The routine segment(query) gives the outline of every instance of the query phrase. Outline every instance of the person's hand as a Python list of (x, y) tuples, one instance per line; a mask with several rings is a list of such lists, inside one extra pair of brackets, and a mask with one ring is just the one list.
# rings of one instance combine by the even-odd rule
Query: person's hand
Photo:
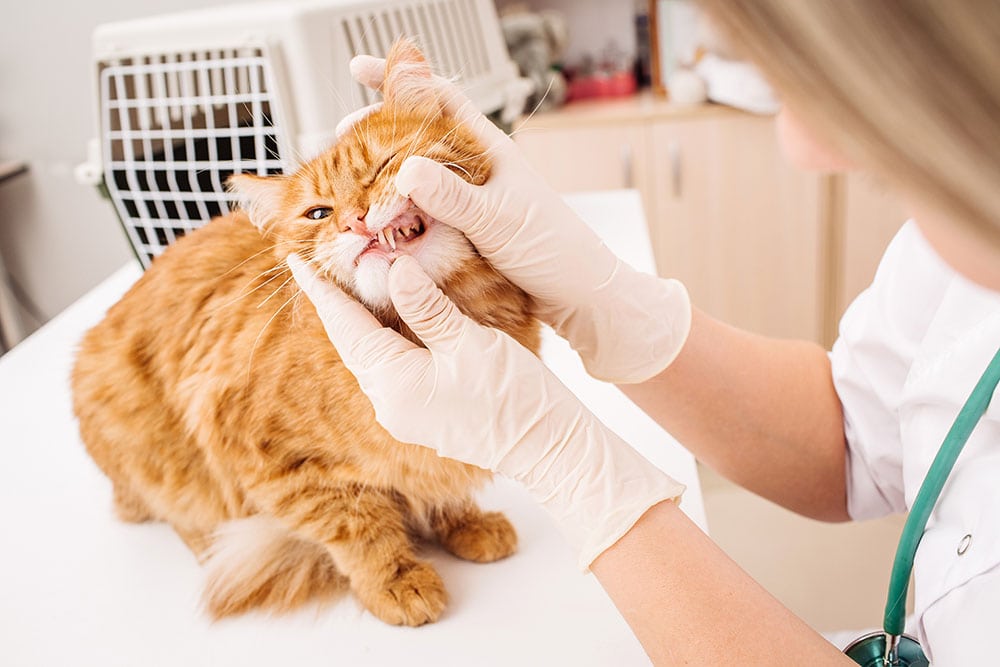
[[(599, 238), (528, 165), (513, 142), (478, 111), (454, 84), (437, 77), (427, 83), (436, 87), (448, 111), (474, 132), (493, 159), (493, 172), (485, 186), (471, 185), (445, 166), (424, 157), (409, 157), (396, 176), (396, 188), (427, 214), (462, 231), (491, 264), (534, 298), (538, 316), (566, 338), (580, 355), (589, 373), (596, 378), (619, 383), (641, 382), (659, 373), (673, 361), (688, 336), (692, 310), (685, 287), (677, 280), (665, 280), (635, 271), (612, 253)], [(351, 61), (352, 74), (360, 83), (377, 89), (382, 83), (384, 60), (360, 55)], [(350, 130), (354, 123), (372, 110), (369, 106), (345, 117), (338, 126), (338, 135)]]
[(658, 470), (601, 423), (533, 354), (504, 333), (478, 324), (461, 313), (409, 256), (396, 259), (389, 273), (389, 293), (400, 317), (427, 347), (419, 347), (382, 325), (362, 305), (319, 277), (294, 254), (287, 259), (296, 281), (314, 305), (332, 343), (373, 404), (378, 422), (399, 441), (433, 447), (443, 456), (474, 464), (518, 481), (552, 514), (578, 552), (583, 569), (628, 531), (649, 508), (663, 500), (679, 498), (685, 487)]

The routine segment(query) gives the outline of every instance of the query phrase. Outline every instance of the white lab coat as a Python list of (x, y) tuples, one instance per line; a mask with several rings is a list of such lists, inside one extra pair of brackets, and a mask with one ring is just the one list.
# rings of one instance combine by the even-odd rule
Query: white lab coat
[[(952, 270), (930, 247), (912, 220), (904, 225), (885, 253), (872, 285), (850, 306), (841, 323), (840, 336), (831, 354), (835, 386), (843, 404), (848, 445), (847, 482), (849, 512), (854, 519), (865, 519), (908, 510), (953, 420), (1000, 345), (1000, 294), (975, 285)], [(915, 558), (914, 581), (916, 633), (935, 666), (1000, 664), (1000, 656), (992, 651), (1000, 632), (1000, 398), (993, 401), (959, 458), (935, 508)], [(891, 562), (884, 564), (888, 583)]]

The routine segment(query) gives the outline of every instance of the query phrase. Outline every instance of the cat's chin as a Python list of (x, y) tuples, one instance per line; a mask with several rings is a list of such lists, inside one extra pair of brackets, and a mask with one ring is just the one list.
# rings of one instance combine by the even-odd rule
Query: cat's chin
[(435, 221), (427, 225), (427, 231), (419, 239), (397, 249), (377, 248), (364, 251), (357, 258), (353, 268), (352, 293), (372, 311), (394, 311), (388, 289), (388, 277), (391, 264), (397, 257), (406, 254), (414, 258), (432, 281), (441, 287), (453, 275), (478, 257), (471, 243), (457, 230)]
[(392, 307), (388, 289), (388, 277), (391, 259), (384, 255), (376, 255), (372, 254), (361, 258), (354, 272), (353, 290), (357, 298), (370, 309), (377, 310), (387, 309)]

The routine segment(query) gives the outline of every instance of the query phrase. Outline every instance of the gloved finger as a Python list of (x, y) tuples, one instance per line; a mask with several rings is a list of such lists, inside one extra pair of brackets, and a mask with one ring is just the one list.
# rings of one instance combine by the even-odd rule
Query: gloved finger
[(469, 320), (424, 272), (415, 259), (408, 256), (402, 256), (394, 261), (389, 273), (389, 293), (398, 313), (403, 320), (430, 350), (451, 351), (456, 347), (470, 326), (479, 327)]
[(344, 116), (338, 123), (335, 129), (335, 135), (338, 140), (354, 126), (358, 122), (382, 107), (382, 102), (378, 102), (358, 109)]
[(410, 198), (417, 207), (432, 217), (460, 230), (476, 244), (485, 222), (489, 219), (486, 191), (466, 181), (449, 169), (435, 161), (421, 156), (412, 156), (405, 160), (395, 178), (395, 186), (400, 195)]
[(290, 254), (286, 260), (296, 281), (302, 290), (314, 305), (330, 340), (347, 366), (354, 372), (368, 369), (399, 354), (415, 349), (414, 345), (391, 330), (387, 329), (361, 304), (347, 295), (335, 285), (320, 278), (311, 267), (294, 254)]
[(439, 76), (434, 76), (434, 84), (445, 109), (474, 134), (476, 138), (490, 148), (510, 141), (509, 137), (484, 115), (464, 93), (455, 82), (443, 78)]
[(384, 79), (386, 60), (369, 55), (358, 55), (351, 59), (349, 67), (352, 77), (361, 84), (372, 89), (377, 89), (381, 86)]

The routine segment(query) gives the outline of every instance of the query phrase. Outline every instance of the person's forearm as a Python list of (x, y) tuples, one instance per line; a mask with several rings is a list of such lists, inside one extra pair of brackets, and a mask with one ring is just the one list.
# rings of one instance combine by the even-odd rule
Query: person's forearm
[(668, 501), (650, 508), (629, 533), (595, 560), (590, 567), (634, 632), (655, 665), (774, 665), (778, 664), (849, 665), (853, 663), (776, 600), (747, 575), (684, 515), (674, 503)]
[(642, 384), (618, 386), (703, 462), (744, 487), (794, 511), (820, 520), (846, 520), (845, 438), (841, 406), (833, 385), (829, 361), (825, 351), (813, 343), (769, 339), (738, 330), (695, 310), (690, 336), (676, 360), (661, 374)]

